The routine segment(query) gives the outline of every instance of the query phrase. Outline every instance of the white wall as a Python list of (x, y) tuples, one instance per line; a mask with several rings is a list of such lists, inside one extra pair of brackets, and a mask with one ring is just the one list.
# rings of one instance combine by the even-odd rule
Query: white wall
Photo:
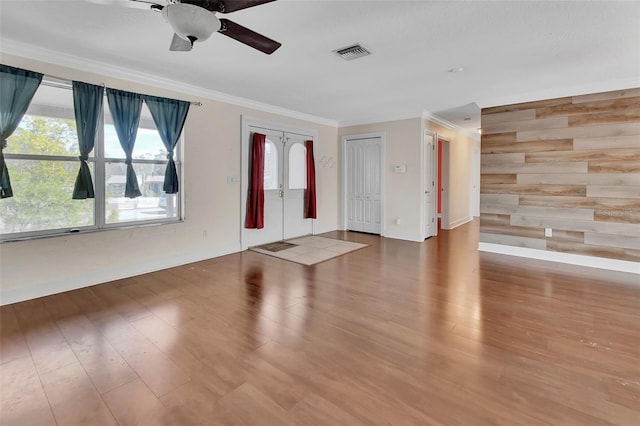
[[(380, 132), (385, 132), (385, 164), (383, 170), (385, 174), (385, 184), (384, 193), (385, 201), (384, 222), (382, 226), (382, 234), (387, 237), (417, 241), (422, 241), (420, 224), (421, 218), (422, 191), (421, 182), (422, 153), (421, 146), (421, 118), (393, 121), (339, 128), (339, 137)], [(393, 165), (407, 164), (407, 173), (399, 174), (393, 172)], [(400, 219), (400, 224), (395, 223), (396, 219)], [(343, 229), (346, 225), (342, 223)]]
[[(424, 216), (422, 171), (423, 165), (422, 137), (425, 129), (450, 139), (450, 161), (446, 168), (449, 172), (450, 191), (449, 222), (453, 228), (472, 219), (471, 212), (472, 159), (475, 142), (466, 136), (422, 118), (407, 119), (339, 128), (339, 137), (380, 132), (384, 132), (386, 139), (385, 153), (386, 163), (384, 168), (385, 178), (385, 221), (383, 225), (383, 236), (388, 237), (416, 241), (423, 241)], [(407, 164), (407, 173), (403, 174), (394, 173), (393, 168), (395, 164)], [(400, 224), (395, 223), (396, 218), (400, 218)], [(346, 224), (340, 223), (343, 229)]]
[[(338, 137), (336, 128), (207, 99), (200, 99), (155, 87), (146, 86), (112, 78), (3, 54), (2, 60), (4, 64), (25, 68), (61, 78), (78, 80), (136, 92), (202, 102), (202, 107), (191, 107), (184, 131), (184, 178), (181, 183), (185, 194), (185, 221), (181, 223), (149, 227), (89, 233), (0, 244), (0, 303), (4, 304), (90, 285), (235, 252), (240, 250), (240, 184), (227, 184), (227, 176), (240, 177), (240, 149), (241, 115), (245, 115), (318, 130), (319, 139), (314, 146), (316, 160), (318, 216), (315, 226), (315, 233), (331, 231), (338, 228)], [(321, 163), (322, 157), (335, 159), (324, 167)]]

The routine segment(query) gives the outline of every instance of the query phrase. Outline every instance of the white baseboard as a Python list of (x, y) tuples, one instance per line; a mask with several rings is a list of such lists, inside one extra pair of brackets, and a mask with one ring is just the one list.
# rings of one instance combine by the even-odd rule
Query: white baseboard
[(462, 218), (449, 223), (449, 228), (445, 230), (451, 230), (462, 225), (472, 221), (474, 217), (470, 216), (469, 216)]
[(46, 281), (23, 287), (0, 290), (0, 306), (37, 298), (104, 283), (169, 268), (239, 252), (241, 251), (240, 246), (218, 248), (214, 250), (191, 253), (178, 257), (171, 257), (155, 259), (147, 262), (102, 270)]
[(415, 234), (403, 233), (399, 233), (391, 232), (387, 231), (384, 236), (386, 238), (396, 239), (408, 241), (419, 242), (423, 242), (425, 238), (420, 238), (420, 236)]
[(528, 248), (509, 246), (499, 244), (480, 242), (478, 249), (480, 251), (503, 254), (506, 255), (536, 259), (569, 264), (596, 268), (636, 274), (640, 274), (640, 263), (636, 262), (574, 254)]

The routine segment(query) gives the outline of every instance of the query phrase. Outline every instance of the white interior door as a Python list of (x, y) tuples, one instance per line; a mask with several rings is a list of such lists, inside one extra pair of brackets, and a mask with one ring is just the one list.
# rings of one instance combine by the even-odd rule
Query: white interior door
[(372, 137), (374, 138), (351, 139), (346, 140), (347, 217), (347, 229), (356, 231), (381, 234), (382, 184), (381, 176), (382, 142), (382, 137)]
[(425, 132), (424, 137), (424, 174), (425, 180), (424, 184), (425, 192), (424, 196), (425, 210), (425, 239), (437, 235), (437, 208), (436, 204), (437, 196), (436, 178), (437, 164), (436, 141), (435, 135), (429, 132)]
[(312, 219), (304, 218), (304, 202), (306, 187), (306, 150), (304, 142), (310, 138), (290, 133), (285, 133), (283, 147), (283, 210), (283, 239), (288, 239), (306, 235), (312, 234)]

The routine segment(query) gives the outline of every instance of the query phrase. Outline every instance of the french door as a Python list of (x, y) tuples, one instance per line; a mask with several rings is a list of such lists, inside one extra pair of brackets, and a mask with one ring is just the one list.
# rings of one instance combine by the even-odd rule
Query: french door
[(254, 133), (266, 134), (264, 168), (264, 229), (243, 229), (243, 247), (249, 247), (311, 234), (313, 230), (313, 221), (304, 217), (304, 198), (306, 187), (306, 154), (305, 141), (313, 138), (312, 136), (290, 132), (281, 131), (255, 126), (249, 126), (248, 131), (250, 139)]

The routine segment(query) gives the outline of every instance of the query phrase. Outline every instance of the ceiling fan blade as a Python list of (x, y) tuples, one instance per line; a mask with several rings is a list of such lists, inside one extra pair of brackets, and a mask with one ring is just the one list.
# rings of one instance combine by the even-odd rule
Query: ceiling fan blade
[(252, 7), (271, 2), (276, 0), (218, 0), (218, 4), (219, 3), (223, 5), (223, 10), (219, 11), (222, 13), (228, 13)]
[(277, 0), (182, 0), (179, 2), (196, 5), (212, 12), (227, 13), (233, 12), (271, 2), (275, 1)]
[(192, 48), (192, 43), (189, 41), (185, 40), (176, 34), (174, 34), (174, 35), (171, 42), (169, 50), (172, 51), (190, 51)]
[(267, 54), (271, 54), (281, 46), (281, 43), (277, 42), (227, 19), (220, 19), (221, 24), (220, 33), (227, 36)]
[(164, 7), (161, 3), (166, 3), (165, 1), (137, 0), (88, 0), (92, 3), (106, 5), (113, 5), (131, 8), (147, 10), (160, 10)]

